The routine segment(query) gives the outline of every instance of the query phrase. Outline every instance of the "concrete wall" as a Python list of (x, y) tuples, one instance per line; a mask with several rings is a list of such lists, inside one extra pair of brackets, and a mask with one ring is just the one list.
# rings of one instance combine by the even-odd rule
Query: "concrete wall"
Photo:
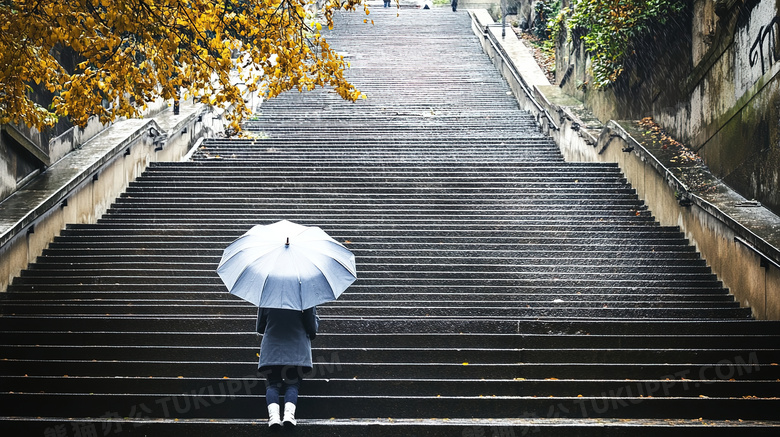
[[(81, 173), (60, 188), (56, 187), (49, 192), (36, 193), (35, 187), (18, 192), (25, 197), (48, 196), (12, 229), (3, 234), (4, 244), (0, 245), (0, 290), (5, 290), (10, 283), (28, 264), (34, 261), (67, 224), (77, 224), (94, 223), (108, 209), (115, 198), (154, 161), (180, 161), (201, 137), (209, 137), (224, 130), (225, 124), (221, 114), (209, 112), (203, 107), (188, 116), (182, 117), (166, 129), (153, 120), (131, 120), (119, 123), (111, 128), (117, 132), (107, 131), (91, 141), (107, 141), (111, 153), (98, 157), (96, 164), (86, 165)], [(167, 133), (164, 143), (160, 143), (157, 133)], [(45, 173), (38, 178), (46, 179)], [(89, 142), (84, 148), (90, 148)]]
[(515, 13), (512, 17), (507, 17), (508, 20), (517, 22), (517, 26), (523, 29), (527, 29), (533, 26), (535, 19), (534, 6), (541, 0), (504, 0), (509, 7), (510, 11)]
[[(0, 201), (8, 197), (27, 182), (32, 177), (98, 135), (110, 126), (101, 124), (97, 118), (93, 116), (84, 128), (74, 127), (63, 121), (42, 133), (36, 129), (18, 125), (14, 126), (5, 125), (3, 130), (14, 128), (23, 137), (22, 142), (30, 142), (26, 147), (4, 132), (0, 137)], [(140, 116), (147, 117), (158, 113), (168, 108), (168, 102), (160, 99), (150, 103)], [(30, 147), (37, 149), (37, 156), (29, 152)]]
[[(472, 29), (481, 40), (484, 50), (503, 74), (515, 94), (521, 107), (536, 115), (543, 129), (553, 137), (567, 161), (615, 162), (619, 164), (626, 178), (662, 225), (679, 227), (742, 306), (751, 307), (755, 317), (761, 319), (780, 320), (780, 243), (780, 218), (764, 208), (756, 208), (743, 212), (732, 206), (745, 198), (723, 185), (719, 187), (721, 192), (710, 199), (687, 192), (688, 187), (646, 147), (629, 133), (628, 122), (610, 122), (604, 126), (596, 119), (588, 119), (582, 103), (563, 93), (559, 87), (532, 84), (520, 75), (512, 72), (514, 61), (502, 53), (504, 49), (499, 46), (506, 41), (493, 37), (498, 46), (490, 41), (490, 18), (486, 11), (473, 11)], [(691, 203), (687, 206), (681, 205), (679, 193), (686, 193)], [(764, 231), (754, 225), (764, 223)]]
[(638, 44), (635, 56), (628, 60), (623, 77), (610, 87), (594, 89), (589, 72), (589, 56), (577, 41), (560, 40), (556, 62), (556, 79), (567, 93), (583, 101), (601, 121), (635, 119), (651, 116), (674, 137), (699, 153), (714, 173), (747, 198), (757, 199), (776, 213), (780, 213), (780, 70), (780, 0), (692, 0), (684, 18), (656, 29), (651, 38)]
[[(654, 115), (670, 132), (688, 142), (705, 160), (712, 170), (726, 182), (749, 198), (757, 199), (780, 214), (780, 110), (780, 4), (778, 0), (747, 0), (719, 13), (707, 2), (696, 2), (692, 34), (694, 53), (694, 65), (684, 97), (676, 107), (657, 108)], [(701, 28), (710, 29), (710, 38)]]
[[(780, 284), (777, 267), (770, 265), (763, 267), (761, 257), (753, 250), (738, 241), (735, 237), (746, 239), (754, 246), (759, 246), (759, 237), (734, 223), (730, 217), (713, 204), (700, 197), (693, 196), (691, 206), (681, 206), (677, 195), (685, 186), (670, 174), (643, 146), (626, 133), (620, 123), (610, 122), (595, 147), (591, 147), (587, 157), (580, 154), (586, 161), (617, 162), (628, 180), (662, 225), (669, 226), (679, 226), (706, 260), (708, 264), (743, 307), (751, 307), (754, 317), (761, 319), (780, 320)], [(762, 246), (762, 252), (771, 254), (772, 248)], [(565, 153), (566, 144), (561, 143)], [(634, 148), (629, 152), (624, 152), (628, 148)], [(578, 147), (582, 151), (588, 148)]]

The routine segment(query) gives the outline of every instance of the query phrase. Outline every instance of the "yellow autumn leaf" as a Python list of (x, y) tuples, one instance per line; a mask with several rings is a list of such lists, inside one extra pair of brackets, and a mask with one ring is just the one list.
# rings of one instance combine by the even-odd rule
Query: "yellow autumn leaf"
[[(137, 117), (146, 105), (161, 98), (170, 99), (181, 91), (191, 96), (205, 96), (209, 104), (235, 107), (230, 123), (250, 114), (241, 92), (231, 85), (231, 70), (243, 67), (231, 57), (239, 49), (247, 59), (274, 75), (273, 82), (261, 91), (262, 98), (270, 98), (290, 89), (311, 90), (316, 85), (333, 87), (343, 99), (355, 101), (362, 95), (342, 74), (345, 66), (319, 33), (311, 39), (299, 37), (326, 26), (333, 29), (333, 15), (338, 10), (353, 10), (362, 5), (367, 16), (370, 10), (361, 0), (326, 2), (321, 9), (324, 23), (312, 22), (301, 1), (289, 3), (291, 14), (280, 15), (277, 0), (171, 0), (167, 2), (148, 2), (149, 7), (139, 8), (135, 0), (97, 0), (90, 2), (62, 2), (55, 0), (41, 0), (34, 2), (15, 1), (0, 9), (0, 66), (0, 81), (3, 85), (0, 95), (0, 123), (12, 122), (42, 129), (56, 123), (59, 117), (68, 117), (73, 124), (84, 126), (92, 116), (105, 123), (120, 117)], [(48, 102), (34, 102), (31, 84), (52, 93)], [(246, 83), (255, 87), (264, 75), (258, 73)], [(73, 54), (65, 58), (60, 55), (64, 48)], [(274, 60), (270, 66), (264, 61), (270, 54)], [(75, 67), (69, 64), (73, 59), (80, 61)]]

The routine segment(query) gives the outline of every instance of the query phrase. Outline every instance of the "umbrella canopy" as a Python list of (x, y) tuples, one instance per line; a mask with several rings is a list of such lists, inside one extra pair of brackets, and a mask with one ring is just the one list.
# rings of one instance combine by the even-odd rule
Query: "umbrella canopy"
[(231, 293), (260, 307), (303, 310), (335, 299), (357, 279), (354, 254), (329, 236), (320, 227), (307, 227), (284, 220), (273, 224), (255, 226), (228, 246), (224, 251), (217, 272)]

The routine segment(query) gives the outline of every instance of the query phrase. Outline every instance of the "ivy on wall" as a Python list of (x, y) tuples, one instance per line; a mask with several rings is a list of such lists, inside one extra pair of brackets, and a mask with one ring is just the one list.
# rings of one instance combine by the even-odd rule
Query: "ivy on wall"
[(670, 20), (680, 16), (685, 6), (683, 0), (573, 0), (568, 8), (563, 8), (549, 23), (552, 38), (558, 38), (564, 28), (568, 30), (569, 38), (582, 40), (591, 56), (592, 74), (595, 88), (603, 87), (614, 83), (623, 72), (625, 60), (633, 53), (635, 43), (650, 33), (652, 26), (667, 24)]
[(560, 12), (560, 0), (549, 0), (547, 1), (540, 1), (534, 4), (534, 12), (533, 25), (531, 29), (533, 34), (538, 38), (542, 40), (550, 39), (552, 31), (550, 24), (551, 20)]

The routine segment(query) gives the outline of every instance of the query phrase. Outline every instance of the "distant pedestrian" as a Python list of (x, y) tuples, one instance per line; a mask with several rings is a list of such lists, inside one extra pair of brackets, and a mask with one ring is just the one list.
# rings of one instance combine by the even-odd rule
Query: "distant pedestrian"
[(391, 0), (384, 0), (384, 6), (385, 8), (389, 8), (391, 4)]
[[(286, 309), (258, 308), (257, 332), (263, 335), (258, 366), (260, 373), (266, 377), (266, 398), (269, 417), (269, 427), (279, 428), (283, 425), (289, 428), (296, 426), (295, 414), (300, 386), (304, 375), (312, 373), (312, 362), (311, 341), (316, 337), (318, 329), (318, 318), (316, 314), (316, 306), (303, 311)], [(283, 391), (284, 395), (283, 421), (280, 416), (280, 395)]]
[(424, 0), (423, 5), (423, 9), (431, 9), (432, 7), (432, 0)]
[(452, 11), (455, 12), (457, 11), (458, 0), (451, 0), (451, 3)]

